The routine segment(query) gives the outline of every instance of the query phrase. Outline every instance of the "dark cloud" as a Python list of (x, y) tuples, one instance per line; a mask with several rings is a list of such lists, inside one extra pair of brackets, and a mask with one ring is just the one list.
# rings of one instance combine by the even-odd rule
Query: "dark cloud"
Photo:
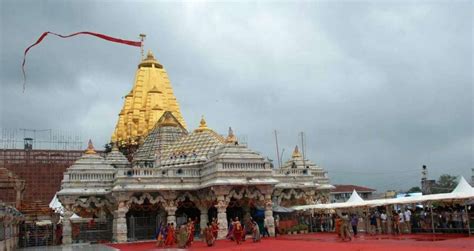
[(1, 125), (6, 128), (49, 128), (82, 132), (84, 139), (91, 137), (100, 145), (109, 140), (125, 95), (131, 88), (139, 56), (137, 49), (85, 37), (66, 40), (50, 37), (29, 54), (27, 68), (29, 80), (26, 93), (21, 93), (22, 76), (20, 66), (23, 50), (43, 32), (48, 30), (66, 34), (83, 30), (95, 31), (133, 40), (140, 33), (147, 33), (146, 47), (152, 50), (167, 70), (186, 121), (191, 129), (196, 127), (201, 115), (205, 115), (209, 125), (224, 135), (230, 125), (250, 146), (275, 160), (273, 129), (279, 130), (280, 149), (285, 149), (284, 158), (288, 158), (294, 146), (300, 143), (298, 133), (303, 130), (307, 136), (307, 156), (328, 170), (333, 183), (353, 183), (375, 187), (379, 189), (400, 188), (419, 185), (421, 164), (428, 164), (432, 178), (444, 173), (468, 176), (473, 165), (473, 150), (472, 3), (468, 1), (408, 3), (310, 2), (295, 4), (286, 2), (264, 3), (173, 3), (97, 1), (1, 1)]

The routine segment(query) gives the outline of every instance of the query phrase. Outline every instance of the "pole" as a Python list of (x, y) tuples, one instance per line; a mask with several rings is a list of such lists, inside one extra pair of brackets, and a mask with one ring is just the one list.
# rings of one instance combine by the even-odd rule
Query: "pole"
[(274, 130), (275, 139), (276, 143), (277, 159), (278, 164), (278, 168), (281, 168), (280, 156), (278, 143), (277, 132), (278, 131)]
[(141, 41), (140, 50), (141, 48), (141, 58), (143, 61), (144, 57), (144, 41), (146, 37), (146, 35), (144, 34), (139, 34), (139, 37)]
[(433, 205), (431, 203), (430, 207), (431, 219), (432, 230), (432, 233), (435, 234), (434, 221), (433, 209)]
[(302, 149), (303, 163), (303, 167), (306, 168), (305, 159), (305, 154), (304, 139), (304, 132), (301, 132), (301, 143)]
[(467, 204), (465, 204), (465, 211), (467, 219), (468, 235), (471, 236), (471, 233), (470, 220), (468, 209)]

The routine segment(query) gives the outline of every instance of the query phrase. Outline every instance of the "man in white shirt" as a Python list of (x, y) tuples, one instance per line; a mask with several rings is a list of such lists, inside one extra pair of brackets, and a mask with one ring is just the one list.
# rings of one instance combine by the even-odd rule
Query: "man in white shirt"
[(410, 232), (411, 234), (411, 214), (412, 216), (411, 210), (407, 208), (404, 213), (404, 216), (406, 228), (409, 234)]
[(403, 213), (400, 209), (398, 213), (399, 218), (399, 222), (400, 224), (399, 223), (400, 228), (399, 230), (399, 234), (403, 234), (405, 226), (404, 214)]
[(382, 234), (386, 234), (387, 232), (387, 214), (384, 212), (382, 212), (380, 216), (381, 221), (382, 225)]

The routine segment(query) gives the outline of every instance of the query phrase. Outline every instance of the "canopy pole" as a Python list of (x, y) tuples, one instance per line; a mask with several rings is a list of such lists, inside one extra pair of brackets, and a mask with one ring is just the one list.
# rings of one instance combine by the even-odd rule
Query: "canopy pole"
[(435, 234), (434, 221), (433, 209), (433, 205), (431, 203), (430, 207), (431, 219), (432, 233)]
[(468, 236), (472, 236), (471, 235), (470, 219), (468, 209), (467, 204), (463, 205), (465, 206), (465, 212), (467, 219), (468, 235)]

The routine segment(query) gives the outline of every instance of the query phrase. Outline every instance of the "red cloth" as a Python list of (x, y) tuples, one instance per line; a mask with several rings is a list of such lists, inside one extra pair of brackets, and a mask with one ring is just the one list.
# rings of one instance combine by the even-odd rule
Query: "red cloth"
[(165, 246), (173, 246), (175, 243), (175, 231), (174, 227), (170, 227), (168, 230), (167, 237), (165, 242)]
[(242, 225), (241, 226), (240, 222), (236, 222), (233, 230), (234, 238), (238, 244), (242, 241), (242, 236), (243, 232)]
[(67, 38), (72, 37), (78, 35), (89, 35), (93, 36), (109, 41), (123, 44), (132, 46), (141, 47), (142, 43), (141, 41), (133, 41), (116, 38), (102, 34), (98, 33), (85, 31), (83, 32), (78, 32), (68, 35), (63, 35), (48, 31), (43, 33), (42, 34), (35, 43), (26, 48), (24, 52), (24, 56), (22, 64), (22, 70), (24, 78), (24, 82), (23, 89), (25, 88), (26, 80), (26, 75), (24, 67), (25, 67), (26, 60), (26, 56), (29, 50), (33, 47), (40, 43), (48, 34), (54, 35), (63, 38)]
[(215, 239), (217, 239), (218, 235), (218, 231), (219, 229), (218, 224), (213, 222), (212, 225), (212, 233)]

